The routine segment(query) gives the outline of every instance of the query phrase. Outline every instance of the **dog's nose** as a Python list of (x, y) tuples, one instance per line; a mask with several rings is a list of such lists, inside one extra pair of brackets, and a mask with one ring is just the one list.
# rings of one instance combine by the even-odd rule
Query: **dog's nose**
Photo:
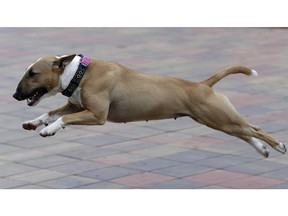
[(22, 92), (22, 88), (19, 86), (17, 86), (15, 93), (13, 95), (14, 98), (19, 101), (24, 99), (22, 95), (23, 95)]
[(21, 91), (16, 90), (14, 94), (13, 95), (14, 98), (19, 101), (26, 99), (22, 97), (24, 96), (19, 92)]
[(20, 100), (20, 98), (18, 92), (16, 91), (13, 95), (13, 96), (16, 100)]

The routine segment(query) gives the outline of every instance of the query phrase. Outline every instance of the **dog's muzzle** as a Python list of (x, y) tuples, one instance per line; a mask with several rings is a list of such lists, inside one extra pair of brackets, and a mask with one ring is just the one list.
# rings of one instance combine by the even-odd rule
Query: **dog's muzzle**
[(20, 94), (18, 88), (13, 95), (14, 98), (19, 101), (26, 99)]

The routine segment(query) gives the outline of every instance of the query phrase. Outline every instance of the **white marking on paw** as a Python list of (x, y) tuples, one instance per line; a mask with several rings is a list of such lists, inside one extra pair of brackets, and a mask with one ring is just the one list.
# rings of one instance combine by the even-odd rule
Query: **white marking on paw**
[(59, 129), (64, 128), (64, 122), (62, 121), (62, 117), (58, 118), (55, 122), (48, 126), (44, 128), (40, 131), (40, 135), (44, 137), (49, 136), (51, 136), (55, 134)]
[(34, 125), (36, 127), (43, 125), (41, 124), (45, 124), (45, 123), (49, 118), (49, 117), (48, 113), (46, 113), (42, 115), (35, 119), (23, 122), (23, 125), (29, 125), (27, 124)]
[(249, 141), (250, 144), (255, 148), (256, 148), (257, 151), (265, 157), (268, 157), (269, 155), (269, 151), (264, 144), (257, 140), (256, 138), (252, 137)]

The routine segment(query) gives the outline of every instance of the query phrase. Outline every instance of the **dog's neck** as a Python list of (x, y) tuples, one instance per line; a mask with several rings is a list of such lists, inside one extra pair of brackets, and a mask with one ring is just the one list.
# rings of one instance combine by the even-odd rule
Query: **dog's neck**
[(75, 56), (73, 60), (66, 66), (60, 78), (59, 82), (61, 91), (62, 91), (67, 88), (69, 84), (73, 78), (79, 66), (81, 58), (80, 56)]

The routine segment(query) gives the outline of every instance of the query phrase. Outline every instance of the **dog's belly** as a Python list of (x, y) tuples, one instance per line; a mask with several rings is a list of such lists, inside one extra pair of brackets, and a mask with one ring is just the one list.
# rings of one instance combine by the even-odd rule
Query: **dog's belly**
[(123, 123), (137, 121), (142, 121), (159, 120), (163, 119), (176, 118), (186, 116), (188, 116), (188, 114), (182, 113), (168, 113), (156, 114), (152, 112), (144, 112), (138, 113), (128, 112), (124, 112), (116, 110), (112, 113), (109, 112), (109, 114), (107, 120), (111, 122), (119, 123)]
[[(123, 100), (119, 102), (113, 102), (110, 104), (109, 111), (107, 119), (108, 121), (120, 123), (124, 122), (139, 121), (159, 120), (162, 119), (175, 118), (179, 117), (188, 116), (189, 114), (185, 107), (182, 103), (171, 101), (165, 102), (163, 98), (156, 101), (150, 100), (143, 101), (139, 99), (138, 101), (137, 99), (131, 100), (126, 100), (128, 101)], [(173, 102), (173, 105), (169, 104)]]

